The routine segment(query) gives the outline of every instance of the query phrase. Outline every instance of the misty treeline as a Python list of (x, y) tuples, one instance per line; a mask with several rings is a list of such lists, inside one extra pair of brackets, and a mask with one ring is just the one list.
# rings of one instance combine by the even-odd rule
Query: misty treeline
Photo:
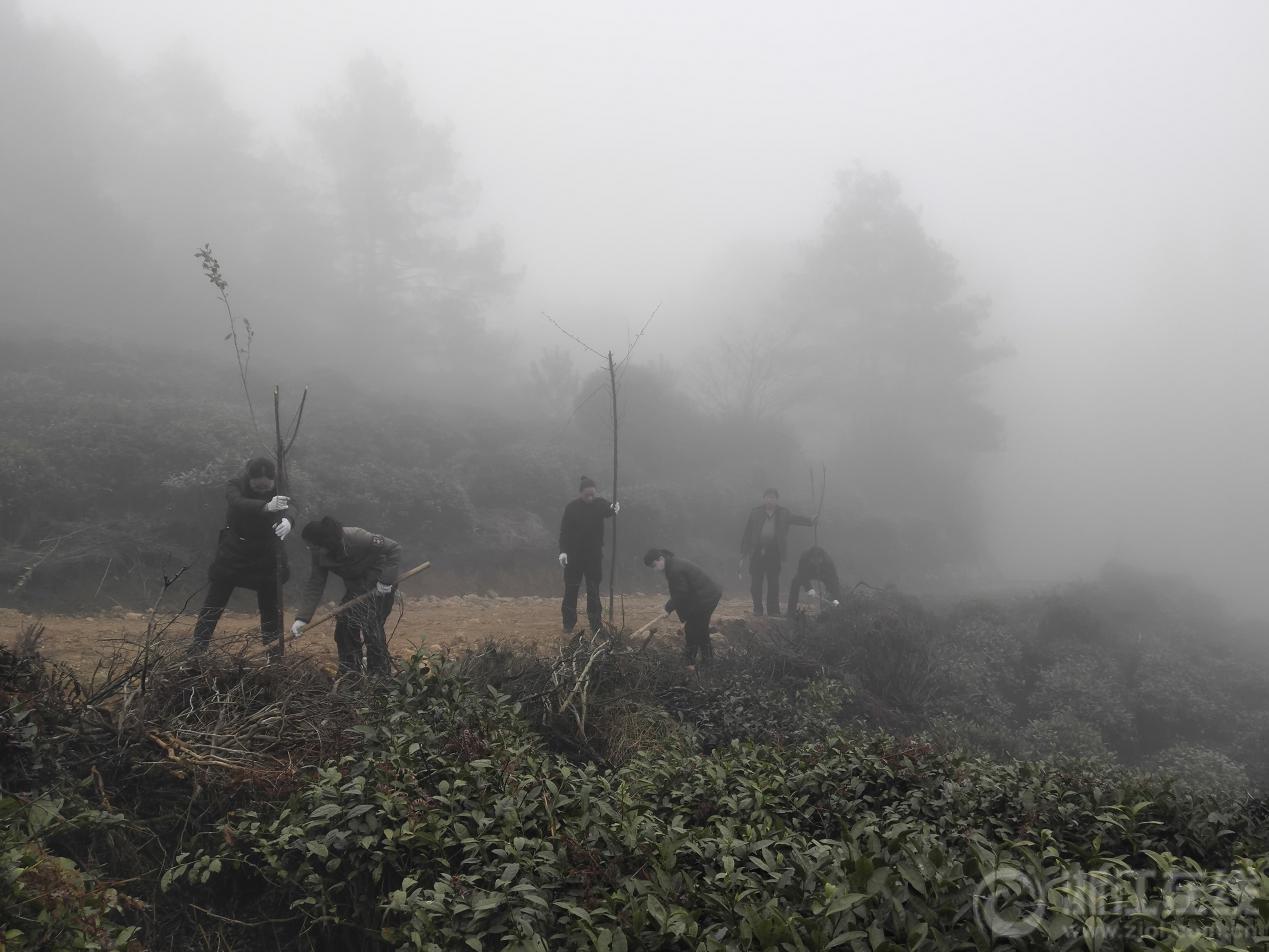
[[(293, 492), (307, 516), (331, 510), (347, 523), (373, 525), (437, 560), (436, 586), (514, 592), (556, 587), (551, 553), (559, 512), (584, 472), (608, 488), (611, 426), (604, 367), (565, 337), (543, 350), (527, 343), (553, 333), (538, 312), (516, 304), (517, 264), (490, 227), (446, 125), (428, 116), (401, 74), (369, 55), (349, 63), (295, 120), (296, 136), (282, 145), (232, 106), (212, 73), (184, 50), (130, 73), (74, 31), (32, 26), (10, 2), (0, 3), (1, 120), (13, 132), (0, 156), (0, 279), (4, 285), (4, 419), (0, 421), (0, 537), (7, 599), (60, 593), (136, 599), (169, 567), (209, 557), (225, 480), (260, 447), (246, 421), (223, 319), (192, 255), (209, 241), (224, 267), (236, 309), (254, 328), (251, 380), (261, 407), (274, 381), (290, 393), (312, 387), (308, 416), (291, 465)], [(954, 259), (934, 241), (890, 175), (854, 166), (844, 171), (822, 224), (795, 247), (761, 252), (740, 274), (703, 276), (714, 304), (688, 315), (667, 304), (620, 382), (623, 524), (619, 565), (625, 589), (641, 588), (635, 556), (652, 543), (691, 553), (730, 580), (744, 512), (772, 484), (794, 510), (813, 508), (810, 473), (828, 469), (828, 498), (819, 532), (847, 580), (932, 587), (985, 570), (974, 464), (1002, 441), (1002, 423), (982, 398), (986, 370), (1005, 350), (979, 341), (989, 304), (965, 289)], [(555, 315), (602, 351), (627, 343), (589, 339), (587, 315)], [(654, 286), (647, 302), (609, 302), (641, 323), (657, 300)], [(717, 328), (703, 346), (681, 332), (691, 321)]]

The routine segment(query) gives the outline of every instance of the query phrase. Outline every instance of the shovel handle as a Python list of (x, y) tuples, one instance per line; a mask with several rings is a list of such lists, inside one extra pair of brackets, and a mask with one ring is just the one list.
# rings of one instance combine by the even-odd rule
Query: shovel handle
[[(311, 629), (336, 617), (351, 608), (366, 601), (377, 593), (372, 590), (343, 603), (331, 611), (306, 624), (297, 635), (292, 636), (292, 641)], [(393, 584), (399, 585), (403, 581), (432, 567), (430, 561), (427, 561), (399, 575)]]

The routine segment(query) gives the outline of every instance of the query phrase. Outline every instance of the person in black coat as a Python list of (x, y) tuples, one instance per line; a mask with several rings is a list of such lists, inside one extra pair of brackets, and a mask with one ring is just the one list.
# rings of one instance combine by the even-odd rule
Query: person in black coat
[(579, 495), (566, 505), (561, 520), (558, 561), (564, 572), (564, 594), (562, 604), (563, 631), (568, 635), (574, 631), (577, 621), (577, 600), (582, 581), (586, 582), (586, 611), (592, 631), (601, 631), (603, 621), (600, 591), (604, 535), (604, 520), (618, 514), (620, 506), (597, 495), (596, 483), (584, 475), (580, 480)]
[(751, 594), (754, 615), (763, 615), (763, 586), (766, 582), (766, 615), (779, 616), (780, 572), (787, 550), (788, 529), (793, 525), (814, 526), (816, 520), (791, 513), (786, 507), (779, 505), (779, 492), (770, 487), (763, 492), (763, 504), (752, 509), (747, 519), (741, 543), (741, 568), (748, 558), (751, 581)]
[(372, 675), (387, 675), (391, 668), (385, 625), (394, 605), (401, 550), (400, 544), (385, 536), (357, 527), (345, 527), (329, 515), (305, 524), (301, 534), (311, 552), (310, 576), (298, 601), (292, 635), (298, 637), (316, 611), (330, 574), (343, 578), (346, 587), (340, 604), (365, 596), (364, 601), (339, 615), (334, 632), (341, 672), (366, 672)]
[(644, 555), (644, 565), (665, 573), (670, 596), (664, 607), (666, 614), (676, 611), (684, 626), (686, 658), (689, 664), (695, 664), (699, 652), (701, 663), (706, 664), (713, 660), (709, 633), (711, 617), (721, 598), (722, 590), (700, 567), (686, 559), (676, 557), (671, 550), (653, 548)]
[[(797, 570), (789, 591), (787, 606), (788, 617), (793, 618), (796, 613), (801, 590), (805, 588), (809, 590), (817, 579), (830, 598), (829, 605), (838, 606), (841, 595), (841, 590), (835, 563), (822, 547), (812, 546), (803, 552), (799, 559)], [(815, 591), (808, 591), (813, 596)]]
[(205, 600), (196, 622), (193, 637), (195, 650), (206, 649), (233, 590), (241, 587), (256, 590), (263, 641), (269, 646), (277, 642), (280, 632), (277, 595), (279, 587), (290, 575), (283, 543), (295, 522), (296, 514), (288, 497), (275, 494), (276, 466), (270, 457), (258, 457), (249, 461), (241, 474), (228, 482), (226, 490), (227, 509), (224, 526), (220, 531), (216, 554), (208, 572), (209, 584)]

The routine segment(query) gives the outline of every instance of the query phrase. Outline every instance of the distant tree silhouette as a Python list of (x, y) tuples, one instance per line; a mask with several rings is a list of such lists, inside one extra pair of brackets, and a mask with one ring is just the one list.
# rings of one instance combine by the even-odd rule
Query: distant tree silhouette
[(475, 188), (459, 176), (459, 165), (448, 130), (421, 117), (405, 79), (370, 55), (349, 65), (346, 89), (311, 121), (311, 130), (330, 179), (329, 201), (339, 245), (336, 267), (348, 289), (358, 331), (403, 332), (396, 348), (437, 357), (437, 363), (469, 356), (481, 339), (484, 307), (511, 287), (514, 279), (504, 271), (502, 241), (489, 233), (464, 241), (475, 199)]
[(916, 211), (904, 202), (895, 178), (856, 167), (840, 175), (838, 197), (818, 237), (806, 247), (802, 261), (787, 281), (785, 306), (791, 329), (781, 346), (800, 387), (799, 406), (816, 409), (844, 462), (844, 477), (861, 503), (881, 516), (901, 518), (928, 536), (923, 543), (937, 548), (975, 546), (976, 523), (972, 463), (975, 455), (999, 447), (1002, 421), (981, 400), (985, 369), (1007, 351), (1002, 346), (982, 346), (977, 337), (990, 308), (987, 299), (967, 294), (955, 260), (927, 234)]

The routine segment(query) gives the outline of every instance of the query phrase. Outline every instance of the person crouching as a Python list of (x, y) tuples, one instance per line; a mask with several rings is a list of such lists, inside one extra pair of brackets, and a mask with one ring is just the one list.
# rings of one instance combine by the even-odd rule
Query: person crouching
[(663, 609), (667, 615), (675, 611), (684, 625), (685, 643), (685, 655), (689, 665), (695, 665), (699, 653), (701, 664), (712, 662), (712, 647), (710, 641), (710, 619), (721, 598), (721, 587), (697, 565), (686, 559), (675, 556), (671, 550), (653, 548), (644, 555), (644, 565), (665, 573), (670, 596)]

